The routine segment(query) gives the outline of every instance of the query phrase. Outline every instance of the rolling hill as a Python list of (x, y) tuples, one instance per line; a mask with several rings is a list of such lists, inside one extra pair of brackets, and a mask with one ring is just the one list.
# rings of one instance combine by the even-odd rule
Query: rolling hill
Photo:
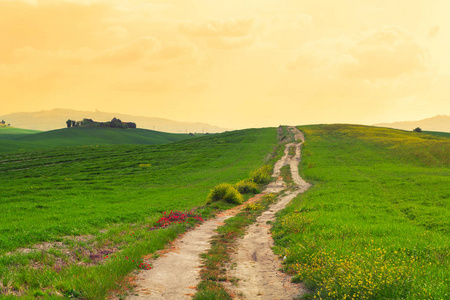
[[(100, 145), (96, 147), (70, 147), (11, 153), (0, 153), (0, 180), (2, 184), (0, 206), (0, 285), (7, 297), (52, 297), (104, 299), (110, 290), (117, 288), (117, 282), (138, 268), (143, 257), (160, 249), (184, 230), (183, 224), (156, 229), (155, 225), (164, 213), (175, 209), (186, 213), (196, 207), (202, 214), (218, 207), (205, 205), (209, 190), (220, 183), (233, 183), (248, 178), (249, 174), (281, 153), (277, 143), (277, 130), (273, 128), (243, 130), (205, 136), (163, 145)], [(283, 269), (295, 276), (294, 281), (302, 281), (311, 292), (323, 299), (345, 299), (350, 294), (359, 299), (447, 299), (449, 287), (449, 191), (450, 141), (447, 137), (368, 126), (336, 124), (304, 126), (299, 128), (307, 137), (302, 149), (301, 174), (313, 186), (308, 192), (295, 198), (286, 210), (279, 215), (272, 230), (276, 245), (274, 249), (284, 260)], [(88, 129), (74, 128), (19, 137), (31, 143), (46, 140), (56, 144), (59, 139), (80, 139), (86, 144)], [(28, 251), (33, 244), (40, 251)], [(119, 131), (113, 131), (111, 137), (117, 137)], [(44, 250), (41, 245), (54, 245)]]
[(38, 130), (36, 130), (24, 129), (12, 127), (6, 127), (0, 126), (0, 138), (4, 135), (12, 135), (10, 134), (17, 135), (21, 135), (32, 134), (42, 132)]
[(0, 116), (0, 119), (3, 119), (14, 127), (21, 128), (39, 130), (45, 131), (58, 129), (66, 127), (66, 122), (68, 119), (75, 120), (81, 120), (84, 118), (89, 118), (98, 121), (107, 121), (115, 117), (125, 122), (132, 122), (136, 123), (138, 128), (148, 129), (166, 132), (177, 133), (196, 133), (214, 133), (226, 131), (227, 129), (204, 123), (180, 122), (167, 119), (151, 117), (135, 116), (118, 113), (112, 113), (96, 111), (81, 111), (66, 109), (53, 109), (53, 110), (34, 112), (21, 112)]
[[(44, 149), (56, 147), (95, 145), (113, 145), (126, 144), (147, 145), (164, 144), (192, 138), (190, 134), (178, 134), (161, 132), (143, 129), (127, 129), (105, 128), (67, 128), (49, 131), (33, 133), (34, 131), (13, 128), (5, 129), (0, 129), (0, 152), (8, 152), (21, 150), (40, 149)], [(11, 132), (17, 132), (13, 135)]]
[[(186, 228), (184, 224), (151, 230), (164, 211), (181, 210), (188, 212), (195, 207), (202, 206), (202, 217), (207, 210), (214, 211), (217, 207), (205, 207), (206, 198), (211, 188), (223, 182), (233, 183), (246, 178), (268, 160), (267, 156), (277, 144), (277, 130), (273, 128), (262, 129), (253, 129), (209, 135), (164, 145), (118, 145), (114, 146), (54, 148), (5, 154), (0, 152), (0, 183), (1, 187), (0, 208), (0, 298), (15, 299), (15, 291), (20, 291), (19, 299), (49, 298), (106, 299), (108, 290), (115, 288), (117, 281), (136, 269), (143, 256), (162, 247)], [(57, 249), (29, 252), (15, 250), (44, 242), (54, 245), (69, 236), (77, 239), (67, 240), (71, 252), (61, 252)], [(42, 133), (47, 135), (78, 134), (70, 129), (56, 132)], [(112, 260), (106, 259), (111, 251), (117, 252)], [(89, 243), (84, 239), (93, 239)]]

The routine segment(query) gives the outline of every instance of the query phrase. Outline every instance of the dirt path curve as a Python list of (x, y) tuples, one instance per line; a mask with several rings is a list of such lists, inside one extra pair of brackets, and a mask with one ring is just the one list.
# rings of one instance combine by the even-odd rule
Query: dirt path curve
[[(256, 222), (249, 227), (246, 236), (239, 241), (237, 253), (233, 255), (232, 260), (234, 267), (229, 271), (229, 275), (239, 278), (238, 286), (234, 286), (230, 284), (226, 285), (227, 289), (235, 296), (239, 298), (250, 299), (292, 299), (300, 295), (305, 292), (304, 288), (299, 284), (290, 283), (291, 278), (287, 275), (278, 270), (281, 268), (281, 261), (273, 252), (271, 248), (274, 244), (270, 231), (270, 225), (267, 224), (268, 221), (275, 221), (275, 213), (285, 208), (288, 203), (300, 193), (304, 193), (311, 185), (306, 182), (299, 176), (298, 169), (298, 164), (300, 160), (300, 147), (304, 140), (303, 134), (293, 127), (288, 128), (295, 134), (296, 140), (300, 140), (300, 143), (295, 143), (287, 144), (283, 158), (275, 165), (273, 176), (278, 177), (277, 184), (278, 189), (274, 186), (269, 186), (265, 192), (277, 192), (283, 184), (282, 179), (279, 178), (280, 170), (284, 165), (289, 164), (291, 169), (292, 176), (295, 183), (295, 188), (289, 191), (258, 218)], [(289, 155), (289, 150), (291, 146), (295, 146), (296, 150), (294, 158)]]
[[(141, 271), (136, 277), (137, 287), (134, 294), (126, 299), (130, 300), (155, 299), (191, 299), (195, 293), (197, 284), (200, 282), (200, 270), (202, 263), (199, 255), (206, 252), (210, 247), (210, 239), (214, 234), (214, 230), (223, 225), (225, 220), (237, 214), (244, 207), (241, 205), (225, 212), (219, 215), (214, 219), (206, 221), (201, 225), (179, 237), (171, 244), (170, 251), (160, 255), (159, 259), (144, 261), (153, 265), (152, 270)], [(281, 160), (276, 163), (273, 176), (279, 177), (281, 167), (289, 162), (295, 169), (300, 159), (300, 144), (290, 144), (286, 146), (285, 154)], [(271, 183), (263, 193), (281, 192), (286, 186), (280, 177), (275, 182)], [(296, 191), (290, 194), (290, 200), (284, 198), (275, 206), (270, 208), (269, 214), (283, 208), (293, 197), (301, 191)], [(289, 145), (296, 145), (297, 151), (294, 158), (288, 158)], [(302, 134), (293, 127), (289, 129), (294, 131), (298, 139), (303, 139)], [(258, 237), (258, 240), (267, 239), (267, 245), (271, 244), (267, 237), (262, 238)], [(301, 177), (298, 183), (294, 176), (295, 182), (300, 185)], [(270, 238), (270, 234), (267, 228), (267, 232)], [(277, 258), (271, 258), (273, 262)], [(272, 268), (280, 268), (273, 265)]]

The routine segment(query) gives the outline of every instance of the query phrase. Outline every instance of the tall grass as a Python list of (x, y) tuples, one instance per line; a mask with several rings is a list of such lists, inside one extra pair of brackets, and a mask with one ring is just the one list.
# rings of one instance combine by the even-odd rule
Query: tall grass
[(374, 127), (341, 125), (325, 125), (321, 126), (307, 126), (299, 128), (306, 134), (307, 142), (303, 150), (301, 169), (304, 177), (315, 185), (309, 191), (295, 199), (292, 205), (280, 215), (273, 230), (278, 252), (286, 257), (285, 269), (295, 275), (295, 280), (302, 281), (314, 292), (308, 297), (323, 299), (448, 299), (450, 289), (450, 266), (449, 262), (450, 248), (450, 170), (449, 165), (450, 139), (427, 135)]

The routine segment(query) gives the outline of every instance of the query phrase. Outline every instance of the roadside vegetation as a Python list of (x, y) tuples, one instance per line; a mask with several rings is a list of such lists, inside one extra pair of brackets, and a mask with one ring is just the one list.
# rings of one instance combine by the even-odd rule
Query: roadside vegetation
[(209, 191), (215, 186), (224, 182), (234, 183), (251, 177), (253, 171), (276, 160), (279, 155), (276, 141), (277, 129), (250, 129), (200, 137), (167, 145), (151, 146), (128, 145), (71, 147), (0, 154), (0, 178), (1, 190), (0, 213), (0, 290), (5, 298), (62, 297), (101, 299), (133, 270), (152, 268), (143, 263), (143, 257), (156, 251), (189, 227), (194, 226), (219, 210), (234, 206), (221, 200), (205, 207)]
[(341, 125), (300, 126), (306, 137), (306, 143), (302, 149), (301, 176), (314, 185), (306, 193), (297, 197), (290, 206), (279, 215), (273, 229), (277, 253), (286, 257), (284, 268), (288, 273), (293, 274), (296, 281), (303, 281), (312, 292), (306, 299), (448, 299), (450, 295), (450, 230), (450, 139), (429, 134), (363, 126)]

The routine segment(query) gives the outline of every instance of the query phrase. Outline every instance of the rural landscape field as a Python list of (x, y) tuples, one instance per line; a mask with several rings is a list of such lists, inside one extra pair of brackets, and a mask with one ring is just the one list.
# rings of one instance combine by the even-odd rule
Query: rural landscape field
[(0, 299), (161, 300), (391, 300), (450, 300), (450, 0), (226, 0), (0, 0)]
[[(222, 182), (236, 182), (249, 176), (250, 172), (260, 167), (276, 145), (277, 129), (254, 129), (208, 136), (161, 146), (118, 145), (112, 146), (87, 146), (60, 148), (48, 148), (40, 150), (15, 152), (1, 155), (2, 208), (1, 241), (1, 274), (3, 295), (13, 294), (46, 295), (59, 290), (62, 295), (94, 298), (104, 296), (108, 289), (113, 289), (115, 281), (136, 267), (133, 262), (125, 260), (124, 256), (133, 257), (137, 262), (144, 255), (160, 247), (180, 231), (178, 227), (155, 231), (149, 230), (164, 211), (179, 210), (187, 211), (205, 204), (209, 189)], [(100, 266), (89, 267), (94, 253), (101, 255), (120, 250), (120, 257)], [(62, 247), (51, 247), (46, 251), (23, 251), (19, 250), (45, 242), (60, 242)]]
[[(234, 183), (251, 177), (252, 172), (265, 165), (272, 165), (280, 157), (283, 144), (291, 140), (285, 128), (250, 129), (196, 137), (180, 136), (180, 141), (158, 145), (93, 145), (60, 147), (59, 143), (44, 140), (46, 134), (17, 131), (21, 135), (43, 136), (41, 149), (10, 151), (0, 154), (1, 185), (0, 272), (1, 298), (49, 298), (70, 297), (84, 299), (104, 299), (114, 290), (124, 289), (123, 279), (136, 269), (144, 269), (143, 259), (161, 248), (193, 223), (173, 224), (154, 230), (163, 212), (193, 210), (206, 219), (219, 210), (229, 208), (234, 205), (220, 202), (205, 206), (209, 190), (221, 183)], [(305, 135), (306, 141), (302, 148), (301, 175), (314, 186), (293, 200), (292, 204), (278, 216), (272, 231), (276, 245), (275, 253), (286, 258), (282, 268), (296, 281), (304, 283), (309, 291), (302, 297), (328, 299), (447, 299), (449, 294), (449, 251), (450, 139), (443, 134), (420, 133), (356, 125), (314, 125), (298, 127)], [(67, 128), (60, 132), (78, 130), (87, 135), (82, 128)], [(127, 130), (118, 130), (110, 134), (123, 135)]]

